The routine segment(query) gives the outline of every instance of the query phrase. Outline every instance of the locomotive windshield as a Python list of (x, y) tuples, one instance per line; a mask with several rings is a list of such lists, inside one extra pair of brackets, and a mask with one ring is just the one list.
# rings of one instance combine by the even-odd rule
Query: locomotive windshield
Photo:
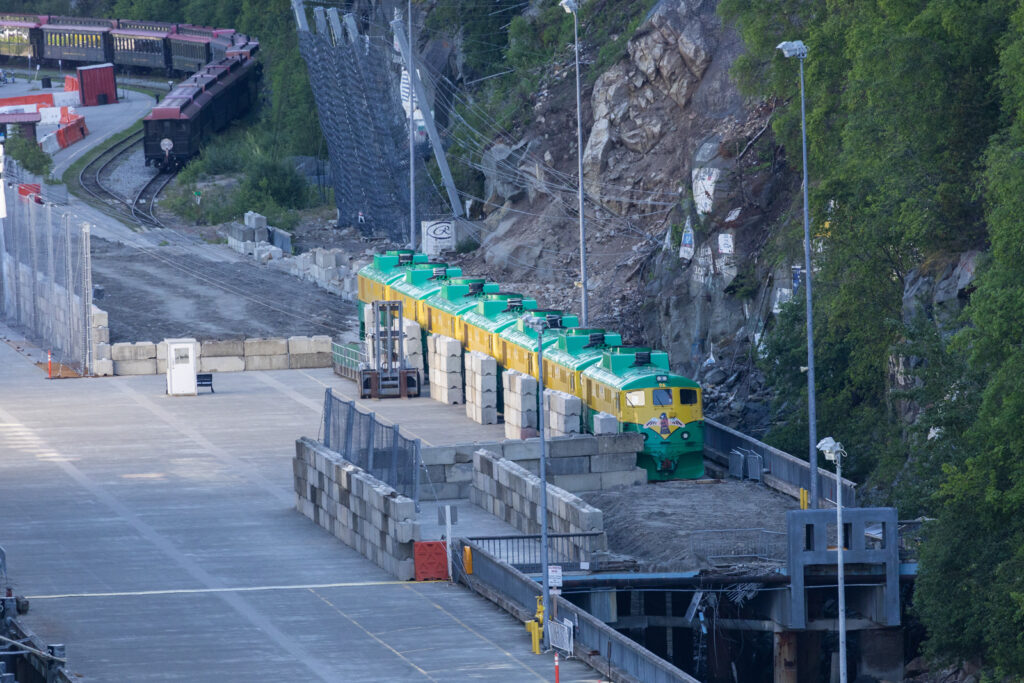
[(672, 405), (673, 402), (672, 397), (672, 389), (653, 389), (652, 394), (653, 404), (659, 406)]

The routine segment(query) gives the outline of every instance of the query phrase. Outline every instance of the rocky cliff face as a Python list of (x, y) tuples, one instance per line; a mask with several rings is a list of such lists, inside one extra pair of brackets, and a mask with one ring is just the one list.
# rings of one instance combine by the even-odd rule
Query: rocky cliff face
[[(745, 101), (730, 78), (729, 69), (743, 48), (737, 35), (718, 20), (715, 0), (662, 0), (628, 42), (628, 54), (583, 89), (585, 215), (587, 235), (590, 324), (622, 330), (628, 340), (669, 350), (675, 370), (704, 380), (709, 385), (710, 413), (735, 412), (731, 421), (763, 421), (766, 415), (759, 384), (750, 374), (749, 358), (773, 305), (790, 291), (788, 262), (775, 269), (763, 256), (776, 216), (790, 197), (769, 126), (773, 103)], [(554, 306), (579, 310), (579, 242), (576, 203), (575, 66), (569, 61), (555, 69), (534, 100), (534, 119), (515, 144), (497, 144), (485, 153), (482, 164), (487, 177), (481, 249), (467, 260), (487, 269), (493, 277)]]

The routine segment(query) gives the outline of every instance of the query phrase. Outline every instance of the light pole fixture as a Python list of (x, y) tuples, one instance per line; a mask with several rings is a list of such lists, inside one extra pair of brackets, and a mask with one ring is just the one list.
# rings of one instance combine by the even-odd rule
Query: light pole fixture
[(577, 114), (578, 171), (578, 201), (579, 223), (580, 253), (581, 303), (581, 324), (584, 328), (588, 326), (588, 307), (584, 204), (583, 173), (582, 155), (583, 151), (581, 96), (578, 27), (578, 6), (575, 0), (561, 0), (560, 5), (566, 12), (573, 15), (574, 31)]
[(530, 315), (525, 318), (526, 324), (537, 333), (538, 347), (538, 375), (539, 393), (538, 428), (540, 439), (540, 452), (539, 475), (541, 483), (541, 566), (543, 591), (544, 629), (543, 635), (544, 649), (548, 648), (548, 633), (547, 624), (551, 614), (550, 609), (550, 595), (548, 553), (548, 530), (547, 497), (546, 462), (547, 457), (545, 431), (545, 408), (543, 362), (543, 336), (545, 331), (551, 327), (548, 320), (538, 316)]
[(846, 542), (842, 518), (842, 486), (841, 459), (847, 455), (841, 443), (836, 441), (831, 437), (826, 437), (817, 443), (817, 449), (821, 450), (828, 461), (836, 463), (836, 504), (837, 526), (837, 562), (838, 596), (839, 662), (839, 671), (840, 683), (847, 683), (846, 650), (845, 582), (844, 569), (844, 546)]
[(815, 446), (817, 442), (816, 426), (815, 369), (814, 363), (811, 250), (809, 228), (807, 143), (804, 86), (804, 61), (807, 55), (807, 48), (800, 40), (782, 42), (777, 47), (786, 58), (797, 57), (800, 65), (801, 117), (803, 168), (803, 211), (805, 275), (806, 314), (808, 400), (809, 440), (809, 466), (810, 482), (809, 486), (810, 508), (817, 508), (819, 499), (819, 480), (817, 462), (817, 452)]

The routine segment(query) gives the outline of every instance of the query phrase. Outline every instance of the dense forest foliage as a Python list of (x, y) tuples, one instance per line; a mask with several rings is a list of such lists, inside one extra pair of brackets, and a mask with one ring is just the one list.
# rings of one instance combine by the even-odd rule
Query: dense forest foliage
[[(798, 64), (775, 50), (780, 41), (802, 39), (810, 48), (805, 65), (813, 235), (820, 248), (815, 276), (815, 325), (819, 435), (831, 435), (846, 444), (850, 468), (866, 485), (871, 502), (895, 502), (903, 517), (929, 515), (914, 606), (928, 632), (928, 652), (939, 660), (975, 659), (996, 675), (1024, 676), (1024, 383), (1024, 115), (1024, 2), (1013, 0), (721, 0), (720, 13), (740, 31), (749, 52), (736, 64), (735, 75), (749, 94), (781, 97), (789, 105), (776, 113), (774, 128), (799, 173), (800, 127)], [(793, 305), (780, 317), (768, 343), (768, 373), (787, 406), (780, 406), (782, 425), (770, 438), (793, 452), (807, 452), (806, 379), (798, 370), (805, 355), (803, 305)], [(904, 283), (912, 269), (934, 272), (972, 247), (988, 251), (961, 321), (940, 325), (925, 307), (915, 319), (906, 319), (903, 308)], [(917, 388), (901, 394), (893, 390), (892, 368), (902, 356), (915, 376)], [(915, 399), (924, 410), (914, 424), (905, 424), (896, 408), (898, 399)], [(802, 230), (796, 206), (787, 229)]]
[(316, 155), (322, 151), (322, 140), (305, 64), (299, 55), (294, 15), (289, 0), (186, 0), (19, 0), (3, 0), (0, 4), (2, 11), (140, 19), (233, 28), (259, 39), (264, 70), (261, 104), (241, 126), (236, 126), (225, 137), (215, 141), (178, 179), (182, 189), (178, 194), (188, 200), (174, 203), (187, 212), (198, 210), (191, 200), (191, 185), (204, 175), (226, 173), (241, 175), (240, 185), (232, 191), (213, 191), (206, 204), (202, 218), (207, 221), (229, 220), (251, 209), (266, 214), (277, 226), (286, 227), (295, 221), (293, 209), (306, 207), (311, 200), (304, 181), (286, 161), (294, 155)]

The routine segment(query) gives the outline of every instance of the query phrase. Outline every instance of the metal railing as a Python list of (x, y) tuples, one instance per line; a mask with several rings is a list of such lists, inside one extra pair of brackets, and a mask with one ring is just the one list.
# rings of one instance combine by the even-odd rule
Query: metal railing
[(336, 342), (332, 342), (332, 363), (335, 374), (358, 382), (360, 378), (359, 373), (361, 363), (365, 362), (365, 358), (361, 352), (360, 345), (356, 343), (342, 344)]
[(713, 565), (735, 564), (742, 561), (785, 562), (787, 557), (787, 533), (771, 531), (761, 528), (746, 529), (700, 530), (691, 532), (689, 540), (692, 554), (697, 558)]
[[(507, 563), (525, 573), (537, 573), (541, 571), (541, 535), (514, 535), (475, 537), (467, 539), (498, 559)], [(606, 549), (606, 537), (604, 532), (587, 532), (574, 534), (548, 533), (548, 564), (559, 565), (564, 569), (572, 571), (581, 569), (581, 562), (590, 562), (593, 552)]]
[[(810, 490), (810, 470), (809, 463), (742, 433), (705, 417), (705, 455), (724, 465), (729, 466), (729, 454), (734, 451), (752, 455), (761, 455), (762, 461), (763, 473), (774, 477), (795, 489), (802, 488)], [(823, 501), (834, 502), (836, 498), (837, 484), (835, 474), (819, 467), (820, 496)], [(844, 478), (842, 482), (843, 488), (843, 505), (852, 507), (856, 506), (856, 484), (852, 481)]]
[(346, 401), (333, 395), (329, 387), (325, 393), (325, 400), (323, 412), (323, 445), (390, 486), (400, 493), (413, 499), (419, 508), (419, 473), (421, 458), (421, 443), (419, 439), (411, 439), (402, 435), (398, 425), (386, 424), (378, 421), (374, 413), (362, 411), (354, 401)]
[[(669, 662), (661, 658), (563, 597), (553, 597), (557, 602), (557, 612), (559, 620), (566, 619), (574, 625), (574, 654), (603, 675), (614, 680), (634, 680), (649, 683), (697, 683), (697, 680)], [(482, 548), (477, 542), (460, 539), (455, 548), (458, 557), (462, 557), (462, 545), (472, 547), (472, 575), (459, 571), (458, 579), (521, 620), (531, 619), (536, 609), (536, 598), (542, 591), (540, 584)]]

